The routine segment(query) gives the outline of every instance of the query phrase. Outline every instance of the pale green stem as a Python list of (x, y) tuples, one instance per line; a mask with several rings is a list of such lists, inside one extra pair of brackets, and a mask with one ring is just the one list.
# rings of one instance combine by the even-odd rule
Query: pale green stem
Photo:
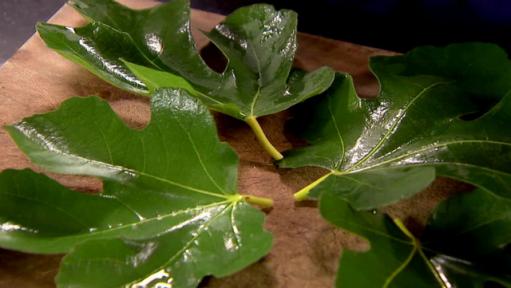
[(249, 203), (255, 205), (256, 205), (262, 208), (269, 208), (273, 207), (273, 200), (269, 198), (264, 197), (260, 197), (252, 195), (242, 195), (243, 199)]
[(396, 225), (409, 239), (413, 241), (414, 245), (418, 245), (417, 239), (416, 238), (408, 229), (404, 224), (400, 218), (393, 218), (393, 220)]
[[(414, 247), (414, 253), (412, 254), (412, 258), (417, 250), (420, 256), (421, 256), (432, 273), (442, 288), (447, 288), (447, 286), (441, 277), (436, 269), (431, 263), (429, 259), (422, 250), (420, 241), (409, 231), (402, 221), (398, 218), (393, 218), (393, 220), (396, 225), (406, 236), (412, 240)], [(411, 258), (406, 260), (405, 264), (408, 264), (412, 260)], [(398, 273), (402, 271), (407, 266), (405, 265), (399, 271)], [(397, 276), (397, 272), (395, 276), (393, 277)]]
[(259, 142), (264, 149), (268, 153), (276, 160), (280, 160), (284, 158), (283, 157), (281, 153), (273, 146), (266, 136), (264, 132), (259, 124), (257, 120), (254, 116), (250, 116), (246, 118), (245, 117), (245, 122), (250, 126)]
[(335, 172), (331, 172), (327, 174), (326, 174), (300, 190), (294, 194), (294, 197), (295, 201), (302, 201), (307, 199), (311, 190), (328, 178), (328, 177), (334, 173)]

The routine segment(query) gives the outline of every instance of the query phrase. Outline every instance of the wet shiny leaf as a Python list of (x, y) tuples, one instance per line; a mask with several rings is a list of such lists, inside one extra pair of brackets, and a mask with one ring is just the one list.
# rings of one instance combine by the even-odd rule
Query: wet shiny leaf
[(401, 222), (379, 213), (356, 211), (344, 197), (330, 193), (323, 193), (320, 197), (320, 208), (322, 216), (332, 223), (364, 238), (370, 245), (369, 251), (358, 252), (346, 250), (342, 252), (336, 283), (336, 287), (463, 287), (484, 288), (489, 282), (502, 284), (496, 287), (511, 287), (511, 252), (508, 247), (511, 240), (510, 228), (511, 224), (511, 202), (480, 189), (475, 191), (452, 198), (441, 203), (434, 212), (427, 226), (425, 235), (420, 239), (412, 235)]
[(319, 166), (330, 170), (329, 174), (299, 192), (295, 197), (303, 198), (312, 190), (311, 195), (316, 197), (323, 192), (334, 193), (345, 198), (356, 209), (371, 209), (390, 204), (412, 195), (426, 188), (437, 175), (451, 178), (472, 184), (502, 197), (511, 198), (511, 92), (511, 64), (506, 54), (497, 46), (486, 44), (458, 44), (441, 48), (421, 47), (403, 56), (371, 58), (370, 67), (382, 87), (378, 97), (363, 100), (357, 96), (350, 76), (339, 74), (331, 88), (320, 98), (316, 98), (304, 104), (302, 113), (297, 116), (297, 130), (311, 145), (286, 152), (285, 159), (280, 162), (281, 167)]
[(121, 60), (129, 61), (139, 63), (146, 65), (152, 65), (149, 61), (140, 54), (129, 35), (98, 22), (94, 22), (86, 26), (77, 28), (64, 27), (40, 22), (37, 26), (37, 31), (49, 47), (57, 51), (65, 57), (79, 64), (106, 81), (118, 87), (135, 93), (148, 94), (145, 84), (130, 71)]
[(334, 78), (333, 69), (323, 67), (309, 73), (291, 70), (297, 45), (296, 34), (297, 14), (289, 10), (276, 11), (271, 5), (258, 4), (241, 8), (231, 14), (211, 31), (205, 34), (221, 50), (229, 62), (222, 73), (214, 72), (203, 60), (196, 49), (190, 26), (190, 0), (173, 0), (150, 9), (142, 10), (132, 10), (112, 0), (74, 0), (69, 3), (92, 23), (80, 28), (65, 27), (42, 23), (38, 25), (39, 34), (49, 47), (54, 49), (65, 57), (83, 66), (96, 75), (116, 86), (140, 94), (149, 95), (159, 88), (182, 88), (201, 100), (212, 109), (245, 121), (251, 127), (262, 146), (274, 159), (279, 160), (283, 157), (267, 138), (257, 121), (257, 117), (279, 112), (322, 92), (330, 86)]
[[(309, 146), (289, 151), (280, 163), (282, 167), (316, 166), (328, 169), (329, 173), (296, 194), (297, 199), (311, 194), (319, 198), (321, 215), (332, 223), (364, 238), (371, 244), (368, 252), (343, 251), (337, 277), (337, 287), (484, 287), (489, 283), (498, 283), (506, 288), (511, 286), (510, 240), (511, 166), (511, 65), (506, 54), (496, 46), (484, 44), (457, 44), (442, 48), (422, 47), (402, 56), (373, 58), (369, 63), (381, 86), (378, 98), (361, 99), (356, 94), (351, 77), (339, 74), (333, 85), (324, 96), (304, 104), (295, 124), (303, 137), (310, 141)], [(422, 237), (415, 237), (399, 219), (393, 219), (373, 209), (393, 203), (417, 193), (430, 184), (437, 174), (469, 183), (477, 187), (475, 191), (449, 199), (439, 205), (433, 214)]]
[[(297, 45), (296, 36), (297, 14), (289, 10), (276, 11), (272, 6), (261, 4), (244, 7), (235, 11), (211, 31), (204, 34), (223, 52), (228, 61), (225, 71), (219, 74), (207, 66), (197, 51), (190, 31), (190, 5), (188, 0), (174, 0), (148, 10), (132, 10), (111, 0), (74, 0), (69, 3), (92, 23), (82, 28), (69, 28), (40, 23), (37, 30), (47, 45), (71, 60), (78, 63), (112, 84), (124, 89), (145, 94), (162, 87), (187, 87), (191, 94), (198, 97), (213, 109), (243, 120), (249, 117), (256, 117), (276, 113), (324, 91), (333, 82), (334, 72), (329, 68), (324, 67), (310, 73), (290, 72)], [(131, 63), (132, 73), (121, 59)]]
[(207, 108), (183, 91), (170, 89), (157, 91), (152, 99), (152, 120), (144, 130), (129, 129), (115, 114), (106, 102), (96, 97), (74, 98), (66, 101), (54, 112), (28, 118), (6, 128), (14, 140), (34, 163), (51, 172), (94, 176), (103, 179), (103, 192), (99, 194), (85, 194), (69, 190), (47, 177), (27, 170), (7, 170), (0, 174), (0, 247), (35, 253), (69, 253), (64, 259), (56, 281), (60, 287), (157, 287), (195, 287), (205, 275), (221, 277), (236, 272), (264, 256), (271, 249), (272, 236), (263, 229), (264, 214), (251, 207), (237, 191), (237, 170), (238, 158), (228, 145), (219, 141), (213, 120)]

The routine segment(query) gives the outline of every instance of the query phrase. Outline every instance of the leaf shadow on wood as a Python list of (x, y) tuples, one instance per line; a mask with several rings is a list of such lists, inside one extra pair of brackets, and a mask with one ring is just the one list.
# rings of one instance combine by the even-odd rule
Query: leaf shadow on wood
[(62, 256), (60, 255), (45, 256), (41, 255), (28, 254), (0, 249), (0, 287), (48, 288), (55, 287), (54, 281), (54, 277), (58, 270), (58, 267)]
[(203, 280), (199, 286), (200, 287), (216, 288), (225, 287), (248, 287), (255, 288), (278, 287), (276, 278), (273, 272), (268, 266), (264, 264), (264, 258), (253, 264), (239, 272), (225, 278), (218, 279), (213, 277), (208, 277)]

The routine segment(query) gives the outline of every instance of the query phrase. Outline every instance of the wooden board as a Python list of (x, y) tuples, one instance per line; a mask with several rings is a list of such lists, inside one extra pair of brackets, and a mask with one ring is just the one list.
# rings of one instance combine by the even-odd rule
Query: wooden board
[[(318, 169), (277, 170), (271, 163), (271, 159), (262, 151), (248, 127), (242, 122), (220, 115), (216, 115), (221, 137), (232, 145), (241, 157), (239, 180), (239, 190), (246, 194), (263, 195), (275, 199), (275, 208), (268, 213), (266, 226), (275, 236), (273, 250), (267, 257), (239, 273), (223, 279), (208, 279), (204, 287), (332, 287), (339, 254), (342, 247), (363, 247), (364, 242), (325, 223), (320, 217), (313, 203), (297, 206), (293, 201), (291, 194), (324, 173)], [(112, 87), (80, 67), (68, 61), (45, 47), (40, 38), (36, 34), (8, 61), (0, 68), (0, 126), (13, 123), (33, 114), (46, 112), (55, 108), (64, 100), (72, 96), (98, 95), (108, 100), (116, 111), (132, 126), (142, 127), (147, 123), (149, 115), (148, 101)], [(338, 70), (345, 71), (353, 75), (360, 96), (376, 95), (377, 85), (367, 68), (368, 58), (373, 55), (393, 53), (305, 34), (299, 34), (299, 47), (295, 65), (308, 70), (324, 65), (329, 65)], [(61, 256), (39, 256), (0, 250), (0, 287), (54, 287), (53, 281)], [(429, 190), (398, 206), (392, 211), (406, 216), (414, 221), (424, 219), (430, 209), (449, 189), (450, 182), (438, 181)], [(283, 150), (292, 147), (292, 135), (284, 134), (284, 122), (288, 116), (287, 111), (261, 119), (261, 125), (278, 149)], [(5, 132), (0, 130), (0, 169), (30, 167), (36, 169), (16, 147)], [(101, 186), (99, 181), (85, 177), (50, 175), (62, 183), (77, 190), (99, 190)], [(192, 29), (209, 30), (224, 17), (220, 15), (197, 11), (192, 12)], [(69, 7), (64, 7), (51, 19), (52, 23), (76, 26), (84, 24), (84, 20)], [(131, 0), (122, 2), (132, 7), (141, 8), (155, 5), (153, 1)], [(199, 48), (205, 46), (208, 41), (199, 33), (194, 33)]]

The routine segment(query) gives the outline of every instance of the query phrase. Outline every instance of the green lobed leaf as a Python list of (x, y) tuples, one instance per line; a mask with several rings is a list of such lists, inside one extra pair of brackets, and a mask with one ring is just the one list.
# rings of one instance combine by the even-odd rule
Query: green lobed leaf
[(6, 128), (18, 145), (34, 163), (51, 172), (94, 176), (103, 179), (103, 193), (88, 195), (72, 191), (45, 176), (26, 170), (20, 171), (8, 170), (0, 173), (0, 247), (35, 253), (70, 253), (64, 258), (56, 283), (61, 287), (103, 287), (171, 285), (175, 287), (195, 287), (205, 275), (221, 277), (235, 272), (264, 256), (271, 249), (272, 236), (263, 229), (264, 214), (246, 203), (245, 197), (238, 194), (236, 185), (238, 157), (228, 145), (219, 141), (213, 120), (207, 108), (182, 90), (158, 90), (152, 98), (152, 118), (147, 127), (140, 131), (129, 128), (117, 117), (106, 102), (96, 97), (73, 98), (64, 102), (57, 111), (29, 118)]
[(336, 282), (336, 287), (466, 287), (481, 288), (490, 283), (497, 283), (505, 287), (511, 287), (511, 268), (509, 244), (511, 240), (511, 235), (508, 231), (511, 223), (510, 200), (500, 198), (486, 191), (480, 189), (473, 192), (457, 196), (443, 202), (437, 207), (428, 224), (425, 235), (419, 239), (410, 233), (399, 220), (394, 220), (378, 212), (370, 212), (356, 211), (344, 197), (330, 193), (323, 193), (320, 197), (320, 210), (323, 217), (332, 223), (365, 238), (370, 244), (370, 251), (360, 252), (345, 250), (342, 254)]
[(223, 53), (229, 62), (222, 76), (222, 84), (216, 92), (220, 95), (228, 95), (240, 109), (240, 118), (264, 116), (284, 110), (293, 105), (322, 92), (328, 88), (333, 81), (334, 73), (332, 69), (324, 67), (312, 72), (305, 74), (301, 72), (290, 73), (297, 45), (296, 34), (297, 16), (295, 12), (288, 10), (275, 11), (271, 5), (258, 4), (238, 9), (230, 15), (210, 32), (205, 34)]
[[(304, 104), (295, 122), (302, 136), (310, 142), (309, 146), (289, 151), (280, 163), (280, 167), (319, 166), (331, 171), (295, 195), (302, 197), (310, 194), (319, 198), (321, 215), (332, 223), (364, 238), (371, 244), (368, 252), (343, 251), (337, 277), (337, 287), (484, 287), (492, 283), (511, 288), (510, 233), (510, 150), (511, 131), (508, 123), (511, 118), (511, 66), (506, 54), (497, 46), (473, 43), (452, 45), (444, 48), (421, 47), (403, 56), (372, 58), (371, 68), (381, 85), (379, 96), (372, 99), (361, 99), (356, 94), (351, 77), (339, 74), (333, 85), (324, 96)], [(473, 192), (457, 196), (441, 203), (434, 212), (422, 237), (414, 236), (399, 219), (392, 219), (375, 210), (369, 212), (363, 211), (387, 205), (422, 190), (434, 179), (435, 174), (467, 182), (479, 188)]]
[[(162, 87), (184, 88), (215, 110), (243, 120), (276, 113), (326, 90), (333, 81), (334, 73), (332, 69), (324, 67), (310, 73), (290, 72), (297, 46), (296, 37), (297, 14), (289, 10), (276, 11), (271, 5), (258, 4), (241, 8), (235, 11), (211, 31), (205, 34), (223, 53), (229, 62), (224, 72), (218, 73), (207, 66), (197, 51), (190, 29), (190, 5), (188, 0), (173, 0), (151, 9), (141, 10), (132, 10), (111, 0), (73, 0), (70, 4), (92, 22), (86, 27), (97, 25), (105, 26), (121, 35), (107, 35), (107, 29), (96, 29), (93, 35), (83, 33), (79, 30), (40, 23), (37, 29), (48, 46), (58, 51), (66, 57), (84, 66), (102, 78), (121, 88), (145, 94)], [(110, 47), (101, 42), (108, 37), (112, 39), (125, 38), (122, 45)], [(117, 73), (108, 68), (112, 62), (123, 72), (129, 67), (131, 72)], [(132, 64), (121, 63), (121, 58)], [(146, 82), (141, 88), (139, 82)]]
[(511, 119), (511, 73), (511, 64), (505, 53), (495, 45), (471, 43), (453, 45), (442, 48), (418, 48), (403, 56), (371, 58), (370, 67), (382, 86), (377, 98), (362, 99), (357, 96), (350, 76), (338, 74), (334, 83), (324, 96), (305, 103), (301, 113), (297, 117), (297, 126), (302, 136), (310, 142), (310, 146), (291, 150), (285, 154), (286, 158), (279, 163), (280, 167), (318, 166), (331, 170), (328, 174), (297, 194), (297, 199), (306, 196), (310, 189), (315, 197), (326, 191), (344, 196), (355, 209), (369, 209), (383, 206), (412, 195), (426, 188), (436, 175), (443, 176), (469, 183), (503, 197), (511, 198), (511, 128), (508, 124)]

